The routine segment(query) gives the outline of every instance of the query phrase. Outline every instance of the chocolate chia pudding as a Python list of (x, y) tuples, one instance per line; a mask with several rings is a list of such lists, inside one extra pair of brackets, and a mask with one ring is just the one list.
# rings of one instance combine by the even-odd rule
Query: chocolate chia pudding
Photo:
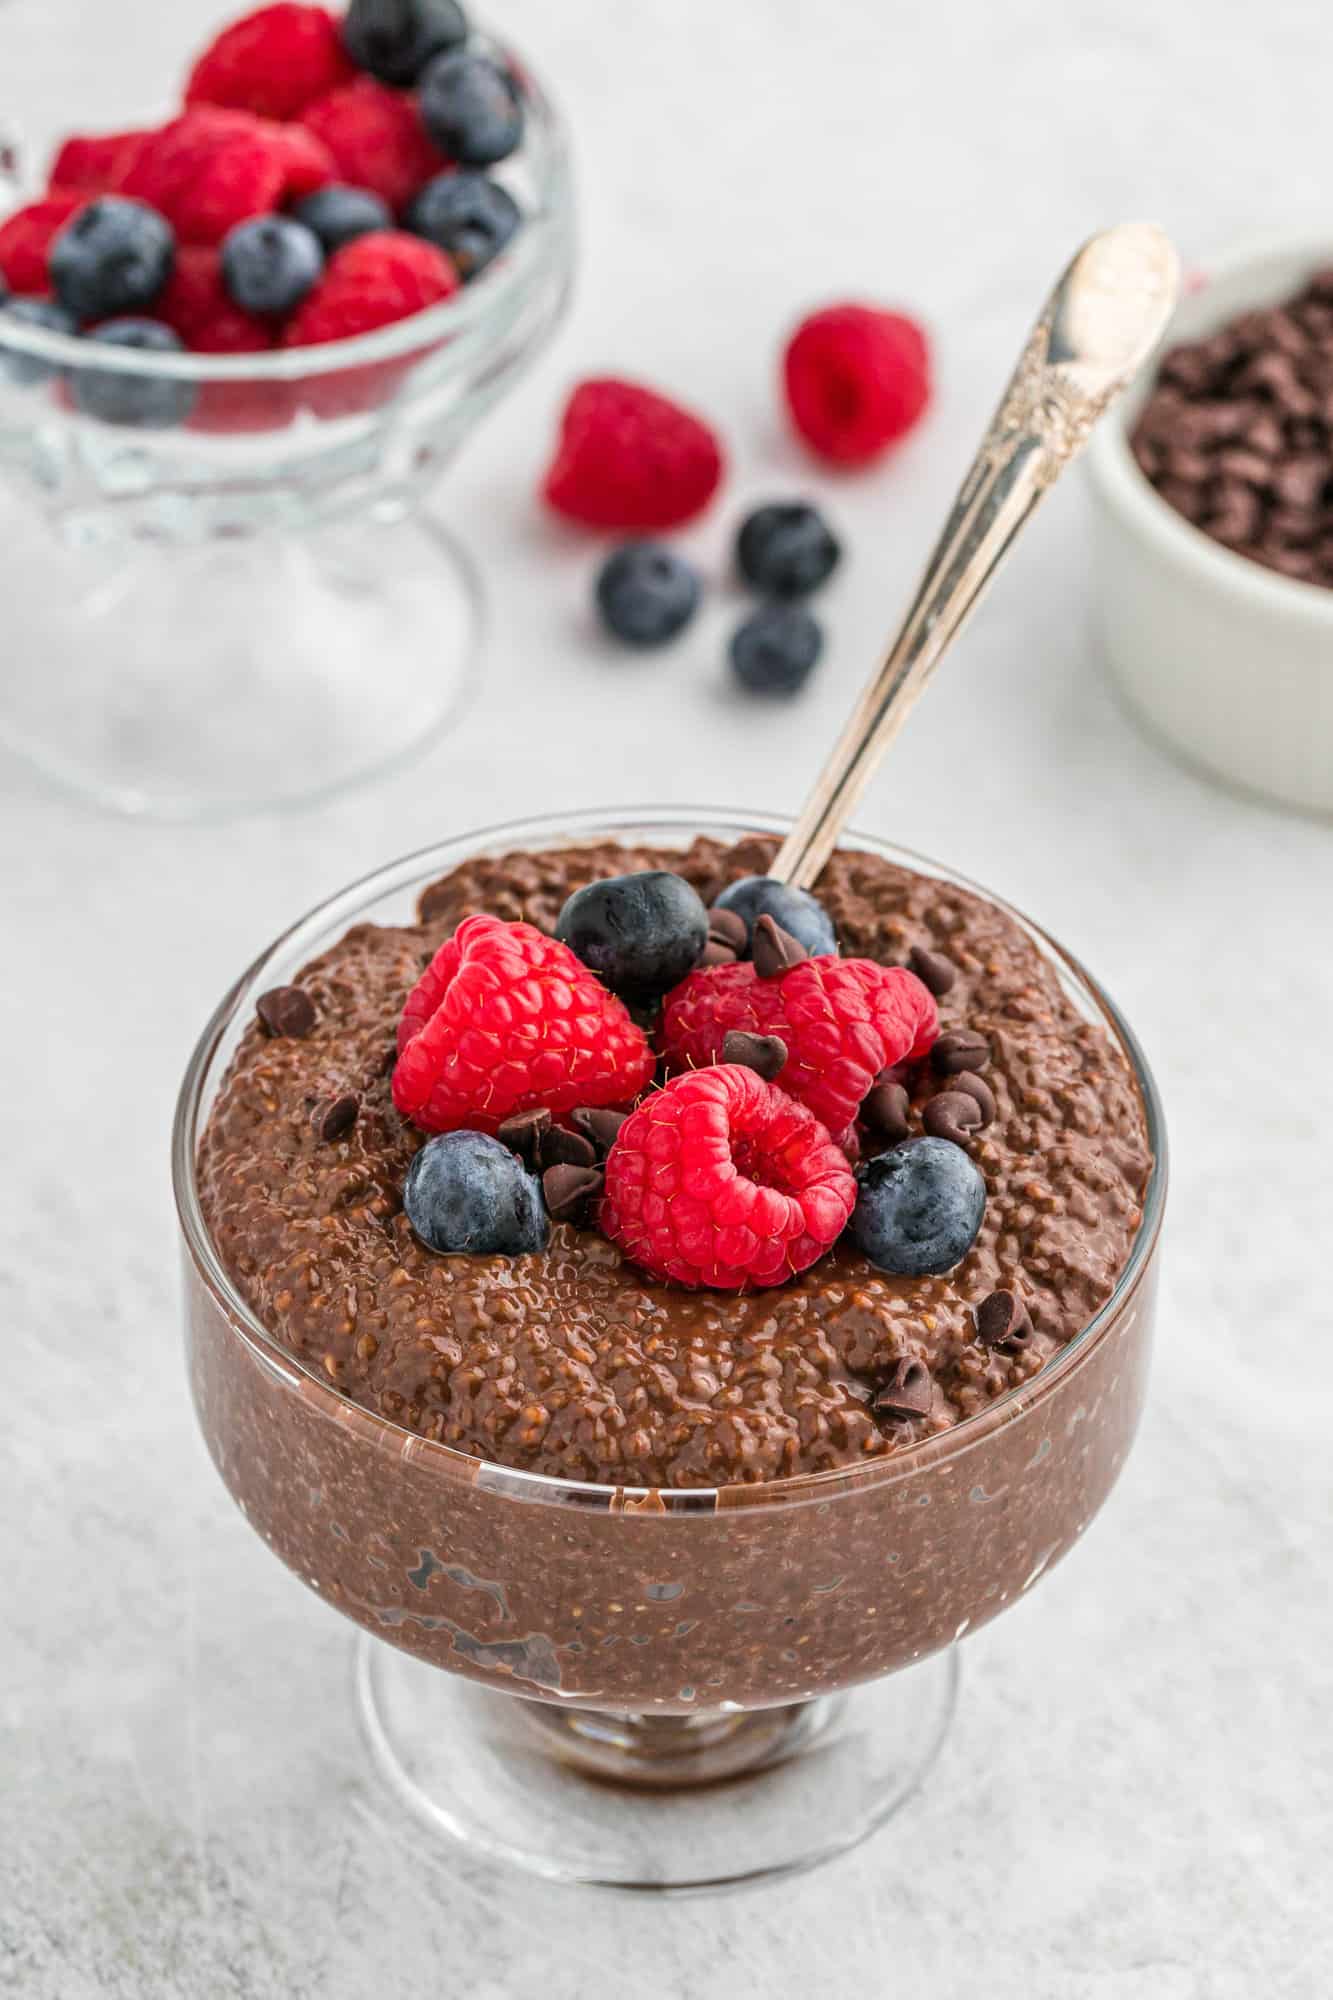
[[(430, 957), (466, 915), (482, 912), (551, 930), (569, 890), (593, 879), (661, 866), (686, 876), (708, 904), (735, 877), (765, 872), (777, 842), (758, 836), (672, 847), (607, 841), (469, 858), (420, 893), (417, 920), (311, 933), (325, 948), (290, 979), (300, 1020), (262, 1022), (251, 986), (239, 1039), (196, 1142), (188, 1115), (176, 1167), (196, 1194), (204, 1232), (187, 1265), (193, 1387), (209, 1449), (253, 1526), (328, 1601), (397, 1646), (487, 1684), (625, 1713), (788, 1703), (890, 1671), (991, 1617), (1073, 1544), (1113, 1484), (1137, 1425), (1148, 1352), (1157, 1210), (1143, 1229), (1152, 1160), (1141, 1085), (1117, 1031), (1081, 1013), (1055, 960), (1013, 916), (975, 892), (869, 852), (839, 851), (817, 887), (845, 955), (928, 968), (940, 997), (941, 1043), (905, 1079), (908, 1132), (944, 1129), (937, 1103), (980, 1078), (992, 1115), (956, 1136), (986, 1179), (986, 1213), (972, 1250), (946, 1277), (895, 1278), (843, 1243), (787, 1285), (747, 1294), (684, 1290), (649, 1278), (594, 1229), (557, 1221), (542, 1252), (514, 1257), (435, 1256), (418, 1242), (402, 1211), (402, 1182), (422, 1139), (395, 1111), (388, 1084), (402, 1003)], [(1130, 1264), (1114, 1308), (1062, 1367), (1060, 1355), (1106, 1304)], [(266, 1357), (227, 1296), (228, 1281), (274, 1345)]]

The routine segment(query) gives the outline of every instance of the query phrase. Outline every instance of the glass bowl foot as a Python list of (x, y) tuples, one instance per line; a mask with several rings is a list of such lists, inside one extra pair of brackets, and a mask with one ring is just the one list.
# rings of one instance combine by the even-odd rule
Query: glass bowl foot
[(647, 1891), (686, 1893), (757, 1883), (810, 1868), (853, 1846), (883, 1824), (918, 1788), (939, 1753), (953, 1713), (959, 1679), (956, 1648), (842, 1696), (756, 1711), (716, 1711), (684, 1716), (621, 1716), (568, 1708), (490, 1692), (362, 1635), (357, 1642), (355, 1675), (358, 1716), (376, 1773), (417, 1820), (445, 1839), (554, 1881)]

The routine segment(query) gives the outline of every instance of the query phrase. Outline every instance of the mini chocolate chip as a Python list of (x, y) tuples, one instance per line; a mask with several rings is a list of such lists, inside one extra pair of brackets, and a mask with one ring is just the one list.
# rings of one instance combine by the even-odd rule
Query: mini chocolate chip
[(553, 1124), (541, 1134), (538, 1143), (539, 1163), (544, 1170), (561, 1165), (590, 1168), (595, 1165), (597, 1156), (596, 1149), (591, 1139), (579, 1133), (566, 1130)]
[(950, 1089), (935, 1096), (925, 1105), (922, 1116), (923, 1128), (930, 1135), (961, 1145), (983, 1124), (982, 1108), (975, 1097), (964, 1091)]
[(325, 1141), (333, 1141), (345, 1136), (354, 1126), (360, 1110), (359, 1098), (350, 1092), (326, 1099), (317, 1104), (312, 1115), (312, 1125), (318, 1137)]
[(570, 1114), (572, 1124), (591, 1142), (598, 1153), (604, 1155), (609, 1151), (626, 1120), (628, 1114), (598, 1107), (580, 1107)]
[(546, 1108), (536, 1108), (517, 1113), (502, 1121), (497, 1129), (497, 1136), (502, 1144), (518, 1155), (528, 1168), (535, 1171), (539, 1162), (541, 1141), (551, 1124), (551, 1114)]
[(989, 1125), (995, 1117), (997, 1107), (994, 1093), (982, 1077), (971, 1071), (957, 1072), (951, 1079), (951, 1089), (956, 1092), (964, 1092), (973, 1098), (981, 1111), (981, 1126)]
[(941, 1035), (933, 1047), (931, 1058), (936, 1073), (942, 1076), (953, 1076), (963, 1070), (978, 1071), (985, 1067), (991, 1059), (990, 1043), (984, 1035), (969, 1029), (960, 1029)]
[(710, 967), (725, 964), (737, 963), (738, 953), (729, 946), (710, 937), (699, 962), (701, 966)]
[(729, 947), (737, 957), (745, 950), (748, 937), (747, 925), (739, 913), (731, 909), (714, 907), (708, 911), (708, 933), (710, 940)]
[(542, 1175), (543, 1194), (548, 1212), (553, 1220), (580, 1223), (589, 1213), (604, 1184), (604, 1176), (600, 1170), (572, 1164), (558, 1164), (548, 1168)]
[(891, 1080), (882, 1080), (874, 1085), (861, 1106), (861, 1116), (873, 1131), (896, 1143), (909, 1135), (910, 1098), (902, 1083)]
[(769, 914), (765, 913), (756, 920), (753, 932), (751, 954), (757, 976), (764, 979), (777, 978), (810, 956), (803, 945), (789, 933), (781, 928)]
[(917, 1418), (929, 1414), (932, 1404), (933, 1385), (929, 1369), (921, 1359), (905, 1357), (897, 1361), (887, 1381), (872, 1398), (871, 1408), (877, 1414), (907, 1419)]
[(267, 1033), (275, 1037), (304, 1038), (310, 1034), (316, 1022), (316, 1011), (308, 993), (299, 985), (277, 987), (261, 995), (256, 1003), (256, 1013)]
[(920, 946), (913, 946), (908, 959), (908, 969), (915, 974), (936, 998), (942, 998), (952, 990), (957, 978), (957, 968), (948, 957)]
[(983, 1345), (1004, 1352), (1013, 1352), (1023, 1347), (1032, 1336), (1033, 1328), (1027, 1306), (1013, 1290), (997, 1289), (977, 1306), (975, 1314), (977, 1340)]
[(778, 1074), (787, 1060), (788, 1052), (786, 1043), (778, 1036), (759, 1035), (733, 1029), (725, 1034), (722, 1046), (722, 1062), (748, 1067), (766, 1080), (772, 1081)]

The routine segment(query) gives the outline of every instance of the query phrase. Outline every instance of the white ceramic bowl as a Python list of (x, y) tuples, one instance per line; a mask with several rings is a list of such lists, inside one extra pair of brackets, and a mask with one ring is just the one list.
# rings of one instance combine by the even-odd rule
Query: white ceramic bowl
[[(1109, 662), (1132, 707), (1181, 755), (1227, 781), (1308, 810), (1333, 812), (1333, 590), (1281, 576), (1213, 541), (1162, 500), (1132, 458), (1127, 441), (1156, 373), (1154, 363), (1092, 440), (1088, 460), (1098, 513), (1095, 553), (1096, 616)], [(1176, 313), (1166, 343), (1202, 338), (1246, 310), (1274, 305), (1296, 293), (1313, 270), (1333, 264), (1333, 240), (1297, 238), (1213, 261)]]

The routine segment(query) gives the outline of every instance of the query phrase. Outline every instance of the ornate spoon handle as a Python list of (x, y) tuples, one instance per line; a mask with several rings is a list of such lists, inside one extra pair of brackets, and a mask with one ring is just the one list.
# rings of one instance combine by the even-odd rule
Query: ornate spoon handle
[(1180, 269), (1172, 243), (1154, 224), (1122, 224), (1090, 238), (1061, 276), (1034, 327), (897, 634), (882, 664), (864, 692), (770, 872), (777, 878), (806, 888), (817, 879), (850, 813), (944, 652), (991, 581), (1023, 525), (1160, 338), (1175, 302)]

